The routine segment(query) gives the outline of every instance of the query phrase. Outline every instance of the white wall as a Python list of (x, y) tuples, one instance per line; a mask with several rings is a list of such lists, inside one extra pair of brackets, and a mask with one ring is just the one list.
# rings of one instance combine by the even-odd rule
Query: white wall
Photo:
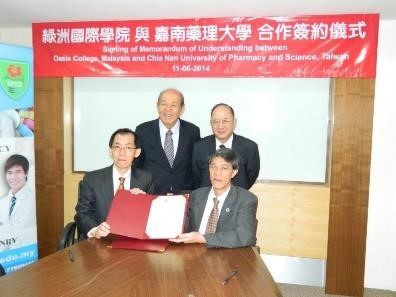
[(22, 28), (8, 29), (10, 28), (5, 29), (0, 28), (0, 42), (3, 43), (23, 46), (32, 47), (32, 29), (30, 28)]
[(396, 29), (396, 21), (381, 21), (380, 25), (375, 98), (372, 153), (368, 222), (368, 227), (366, 251), (366, 262), (365, 285), (367, 287), (388, 289), (396, 291), (396, 130), (396, 86), (395, 82), (396, 72), (396, 40), (394, 36)]
[[(393, 35), (396, 30), (396, 21), (381, 21), (380, 26), (375, 102), (372, 154), (371, 173), (370, 193), (366, 255), (365, 287), (385, 289), (396, 291), (396, 130), (396, 97), (395, 93), (396, 61), (396, 40)], [(31, 46), (31, 29), (26, 27), (21, 29), (0, 29), (0, 42), (27, 46)]]

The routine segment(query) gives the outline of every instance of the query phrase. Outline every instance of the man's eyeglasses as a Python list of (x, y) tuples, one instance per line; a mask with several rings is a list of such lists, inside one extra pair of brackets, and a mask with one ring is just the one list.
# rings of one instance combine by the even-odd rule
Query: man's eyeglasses
[(224, 172), (231, 171), (233, 170), (232, 166), (219, 166), (212, 164), (209, 165), (209, 170), (212, 171), (219, 171), (223, 173)]
[(232, 123), (233, 121), (229, 119), (225, 119), (221, 120), (211, 120), (211, 124), (214, 125), (218, 126), (218, 125), (222, 124), (223, 125), (228, 125)]
[(124, 150), (127, 152), (131, 152), (136, 149), (136, 147), (131, 145), (124, 146), (119, 145), (115, 145), (111, 146), (111, 148), (113, 151), (121, 152), (119, 151)]

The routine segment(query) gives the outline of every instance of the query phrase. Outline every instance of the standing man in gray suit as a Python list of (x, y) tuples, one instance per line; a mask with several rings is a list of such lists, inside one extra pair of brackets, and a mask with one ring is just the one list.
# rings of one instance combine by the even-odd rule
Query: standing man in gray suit
[(212, 185), (211, 187), (200, 188), (192, 192), (188, 209), (186, 229), (187, 233), (180, 234), (176, 239), (169, 239), (174, 242), (195, 243), (203, 243), (210, 247), (219, 247), (232, 248), (255, 245), (256, 241), (257, 222), (256, 215), (258, 203), (257, 197), (250, 192), (240, 187), (231, 185), (231, 179), (238, 173), (238, 156), (233, 150), (226, 148), (221, 148), (212, 155), (209, 160), (209, 172)]
[(78, 228), (83, 238), (88, 237), (102, 238), (106, 236), (111, 232), (111, 228), (105, 221), (112, 202), (113, 197), (118, 189), (124, 189), (129, 190), (134, 194), (154, 192), (153, 179), (150, 173), (132, 166), (133, 160), (139, 156), (141, 152), (137, 135), (131, 130), (127, 128), (117, 129), (111, 136), (109, 143), (109, 153), (113, 161), (113, 165), (101, 169), (86, 173), (80, 187), (80, 193), (76, 208), (75, 220)]
[(135, 166), (151, 172), (155, 180), (157, 194), (167, 194), (172, 193), (177, 194), (194, 189), (194, 184), (192, 176), (192, 168), (191, 163), (193, 144), (200, 139), (200, 129), (192, 123), (179, 119), (184, 110), (184, 96), (179, 90), (171, 88), (162, 91), (159, 95), (157, 102), (157, 107), (159, 118), (154, 120), (143, 123), (136, 127), (136, 133), (141, 140), (142, 154), (135, 161)]
[(247, 138), (234, 133), (237, 121), (235, 117), (233, 107), (224, 103), (219, 103), (212, 108), (211, 113), (211, 118), (210, 122), (212, 127), (213, 134), (206, 137), (197, 142), (194, 146), (192, 160), (193, 174), (196, 187), (202, 187), (210, 185), (208, 166), (208, 157), (212, 154), (220, 147), (226, 147), (232, 149), (238, 154), (240, 162), (238, 172), (232, 180), (232, 184), (249, 190), (255, 182), (259, 174), (260, 168), (260, 160), (258, 147), (255, 142)]

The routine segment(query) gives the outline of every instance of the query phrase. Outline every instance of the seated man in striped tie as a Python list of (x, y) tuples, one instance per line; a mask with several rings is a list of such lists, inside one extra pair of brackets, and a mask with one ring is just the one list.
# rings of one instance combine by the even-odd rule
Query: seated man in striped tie
[(257, 222), (256, 215), (258, 200), (256, 196), (250, 192), (240, 187), (232, 185), (231, 181), (238, 171), (238, 156), (233, 150), (226, 148), (220, 148), (212, 154), (209, 160), (209, 173), (212, 186), (200, 188), (192, 192), (190, 198), (186, 225), (185, 229), (187, 233), (180, 234), (176, 239), (169, 239), (174, 242), (193, 243), (204, 243), (209, 247), (221, 247), (232, 248), (255, 245), (256, 241)]
[(110, 227), (105, 221), (110, 208), (113, 197), (118, 189), (126, 189), (136, 194), (143, 193), (153, 194), (154, 187), (152, 174), (144, 170), (136, 168), (133, 166), (133, 160), (139, 156), (141, 152), (138, 136), (131, 130), (127, 128), (117, 129), (111, 136), (109, 143), (109, 153), (113, 161), (112, 165), (101, 169), (86, 173), (80, 187), (80, 191), (76, 211), (75, 219), (82, 238), (91, 237), (99, 238), (107, 236), (110, 232)]

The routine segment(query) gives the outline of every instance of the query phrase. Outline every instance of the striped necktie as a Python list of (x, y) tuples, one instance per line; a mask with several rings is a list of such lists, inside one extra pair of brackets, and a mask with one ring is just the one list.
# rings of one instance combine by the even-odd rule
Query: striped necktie
[(168, 160), (171, 167), (173, 166), (174, 158), (174, 146), (172, 136), (173, 132), (170, 130), (169, 129), (166, 133), (164, 144), (164, 150)]
[(215, 233), (217, 225), (219, 214), (218, 206), (219, 202), (219, 201), (216, 196), (213, 199), (213, 208), (210, 214), (207, 224), (205, 232), (205, 234), (211, 234)]
[(11, 215), (15, 206), (16, 202), (16, 197), (14, 196), (12, 196), (9, 210), (9, 217), (11, 217)]

